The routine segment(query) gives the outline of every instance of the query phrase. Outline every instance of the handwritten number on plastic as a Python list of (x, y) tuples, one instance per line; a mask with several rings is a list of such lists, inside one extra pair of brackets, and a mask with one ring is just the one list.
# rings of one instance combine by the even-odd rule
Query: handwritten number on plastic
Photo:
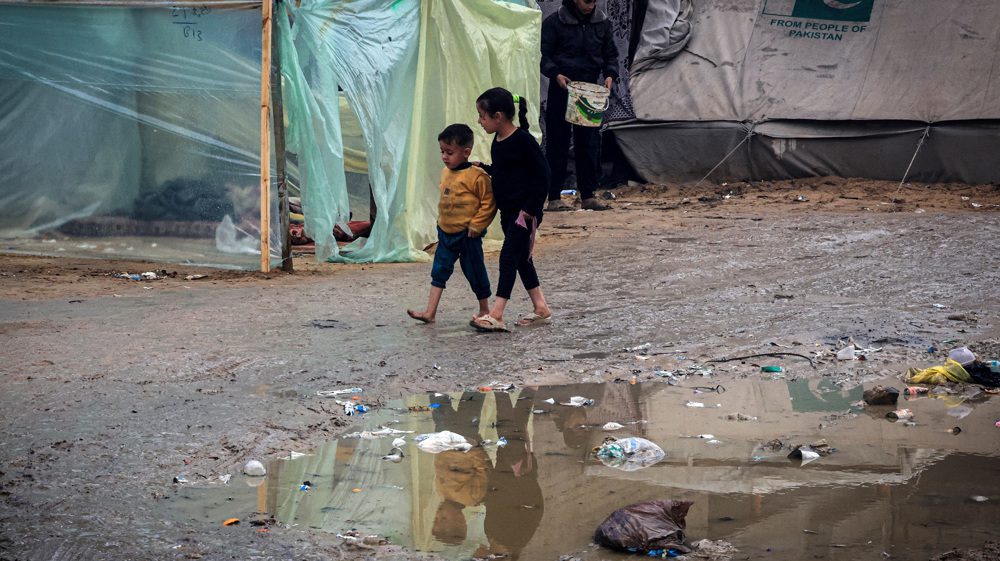
[(211, 7), (204, 6), (171, 6), (171, 17), (176, 18), (173, 23), (182, 25), (182, 32), (184, 38), (199, 42), (204, 41), (202, 31), (196, 27), (199, 23), (198, 19), (211, 13)]

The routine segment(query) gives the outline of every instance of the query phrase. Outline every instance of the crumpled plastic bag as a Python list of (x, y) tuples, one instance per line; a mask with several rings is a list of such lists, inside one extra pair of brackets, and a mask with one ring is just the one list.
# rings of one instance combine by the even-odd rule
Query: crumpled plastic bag
[(224, 253), (245, 254), (260, 254), (260, 242), (237, 227), (229, 215), (225, 215), (223, 219), (216, 228), (215, 236), (216, 248), (219, 251)]
[(709, 559), (715, 561), (731, 561), (733, 557), (738, 551), (731, 543), (721, 540), (714, 541), (705, 539), (690, 544), (694, 550), (688, 557), (702, 559)]
[(907, 373), (905, 380), (907, 383), (928, 384), (944, 384), (953, 382), (972, 383), (972, 376), (957, 362), (951, 359), (946, 359), (945, 364), (928, 368), (921, 370), (914, 368), (910, 368)]
[(472, 444), (467, 441), (462, 435), (448, 431), (443, 431), (439, 432), (420, 435), (414, 438), (420, 450), (434, 454), (451, 450), (467, 451), (472, 448)]
[(679, 554), (691, 553), (691, 549), (685, 543), (685, 517), (693, 503), (689, 501), (679, 501), (668, 499), (633, 504), (615, 511), (604, 520), (595, 531), (594, 539), (599, 545), (616, 550), (643, 554), (655, 550), (673, 550)]
[(602, 445), (594, 449), (594, 453), (604, 465), (626, 471), (636, 471), (654, 465), (663, 459), (666, 454), (658, 445), (646, 439), (635, 437), (616, 439), (612, 437), (607, 437)]

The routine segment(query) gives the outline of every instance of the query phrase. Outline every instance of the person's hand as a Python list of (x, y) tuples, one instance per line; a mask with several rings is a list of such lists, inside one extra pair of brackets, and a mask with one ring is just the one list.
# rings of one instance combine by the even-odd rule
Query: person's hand
[(482, 233), (471, 229), (467, 229), (467, 237), (470, 238), (475, 238), (479, 237)]
[(560, 74), (555, 77), (560, 87), (567, 89), (570, 79), (564, 75)]
[(604, 81), (604, 87), (610, 90), (612, 86), (613, 82), (613, 78), (611, 77), (606, 77)]
[(483, 163), (480, 161), (469, 161), (469, 164), (473, 166), (481, 168), (483, 167)]

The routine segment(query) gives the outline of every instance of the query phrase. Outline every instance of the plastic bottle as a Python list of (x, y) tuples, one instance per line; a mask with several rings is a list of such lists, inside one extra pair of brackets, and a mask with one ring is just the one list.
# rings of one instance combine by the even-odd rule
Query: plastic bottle
[(991, 373), (1000, 373), (1000, 360), (991, 360), (989, 361), (985, 361), (985, 363), (990, 369)]
[(906, 388), (905, 393), (910, 396), (914, 396), (928, 393), (930, 389), (922, 387), (912, 386)]

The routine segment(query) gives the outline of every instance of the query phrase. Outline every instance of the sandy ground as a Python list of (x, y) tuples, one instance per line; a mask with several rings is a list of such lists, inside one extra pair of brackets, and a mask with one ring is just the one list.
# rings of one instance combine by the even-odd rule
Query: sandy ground
[[(651, 350), (698, 361), (775, 350), (774, 342), (800, 354), (834, 348), (843, 340), (884, 348), (876, 361), (849, 369), (830, 361), (811, 374), (855, 382), (900, 375), (907, 367), (940, 363), (949, 344), (963, 344), (992, 359), (1000, 355), (1000, 258), (1000, 189), (995, 186), (925, 185), (819, 178), (806, 181), (692, 186), (642, 186), (617, 190), (614, 211), (551, 213), (545, 217), (535, 259), (555, 318), (553, 325), (505, 334), (476, 334), (466, 324), (476, 302), (457, 275), (433, 326), (415, 324), (404, 311), (424, 304), (430, 264), (346, 266), (297, 261), (295, 273), (242, 273), (139, 263), (0, 256), (0, 332), (3, 348), (0, 370), (0, 559), (417, 559), (418, 555), (389, 547), (374, 551), (353, 549), (326, 535), (295, 529), (267, 533), (166, 520), (157, 505), (175, 492), (171, 479), (181, 471), (203, 479), (237, 471), (248, 458), (268, 459), (290, 449), (309, 449), (343, 432), (348, 420), (335, 408), (308, 398), (318, 390), (360, 384), (371, 402), (428, 390), (451, 391), (497, 380), (516, 384), (609, 381), (639, 372), (642, 380), (655, 383), (647, 365), (622, 349), (648, 343)], [(153, 283), (113, 279), (112, 273), (163, 269), (178, 276)], [(530, 311), (524, 291), (516, 290), (509, 320)], [(497, 254), (486, 257), (495, 282)], [(185, 275), (208, 273), (206, 279), (187, 281)]]

